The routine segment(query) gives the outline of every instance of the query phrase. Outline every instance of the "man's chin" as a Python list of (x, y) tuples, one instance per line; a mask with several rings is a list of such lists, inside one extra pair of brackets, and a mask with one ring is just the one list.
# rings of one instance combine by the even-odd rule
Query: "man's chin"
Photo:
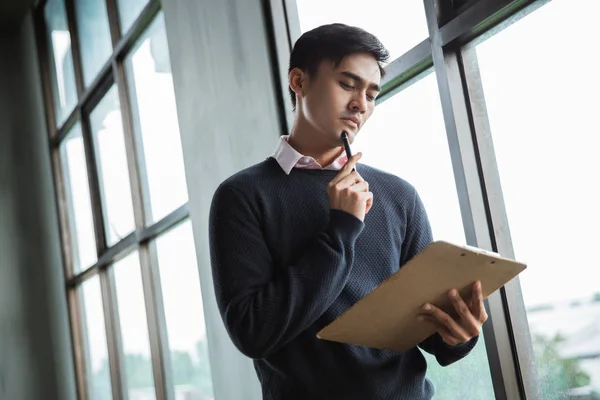
[(346, 132), (348, 136), (348, 139), (351, 145), (353, 143), (358, 132), (354, 129), (344, 129), (342, 130), (341, 130), (338, 136), (341, 144), (341, 136), (342, 132)]
[[(342, 135), (343, 130), (332, 134), (331, 139), (331, 143), (332, 147), (336, 147), (343, 146)], [(350, 132), (346, 131), (350, 142), (351, 144), (353, 140), (353, 136)]]

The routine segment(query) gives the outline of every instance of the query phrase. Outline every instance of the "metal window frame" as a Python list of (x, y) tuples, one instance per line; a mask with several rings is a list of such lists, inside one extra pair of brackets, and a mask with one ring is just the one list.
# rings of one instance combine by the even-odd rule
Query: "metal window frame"
[[(468, 244), (495, 251), (509, 257), (514, 256), (508, 223), (493, 146), (474, 46), (478, 41), (510, 24), (515, 17), (522, 17), (550, 0), (472, 0), (455, 10), (445, 0), (423, 0), (425, 18), (429, 33), (427, 38), (387, 65), (381, 93), (376, 104), (384, 102), (416, 81), (429, 70), (434, 70), (436, 75), (463, 223)], [(500, 400), (527, 399), (541, 399), (540, 386), (535, 367), (531, 361), (534, 355), (518, 277), (487, 299), (485, 305), (490, 319), (483, 327), (487, 354), (496, 398)], [(270, 17), (275, 19), (272, 23), (277, 34), (274, 47), (279, 53), (272, 54), (275, 66), (283, 64), (282, 60), (289, 58), (293, 44), (300, 34), (300, 27), (295, 0), (270, 0), (272, 11)], [(280, 66), (278, 86), (282, 89), (283, 96), (287, 98), (287, 79), (283, 80), (284, 72)], [(285, 104), (280, 110), (281, 114), (289, 113), (289, 107)], [(278, 18), (285, 18), (284, 30)]]
[[(156, 400), (170, 400), (175, 398), (170, 362), (170, 355), (156, 250), (154, 240), (189, 218), (188, 204), (184, 204), (160, 220), (149, 224), (150, 214), (149, 190), (140, 132), (136, 129), (132, 110), (130, 90), (124, 64), (127, 56), (161, 11), (160, 0), (150, 0), (128, 30), (121, 34), (117, 0), (106, 0), (113, 52), (91, 84), (85, 88), (75, 13), (75, 0), (64, 0), (67, 22), (70, 34), (78, 102), (62, 124), (57, 126), (50, 58), (51, 53), (44, 15), (45, 0), (40, 0), (33, 8), (36, 38), (47, 125), (61, 236), (63, 262), (67, 278), (65, 285), (68, 302), (78, 399), (83, 400), (89, 399), (86, 371), (86, 358), (85, 312), (81, 299), (81, 283), (94, 276), (99, 276), (106, 329), (112, 396), (116, 399), (128, 399), (115, 278), (111, 265), (135, 250), (139, 255), (147, 319)], [(91, 112), (112, 86), (117, 87), (121, 110), (130, 184), (134, 209), (135, 230), (112, 247), (107, 246), (104, 228), (105, 213), (99, 178), (99, 166), (96, 161), (97, 155), (89, 120)], [(95, 264), (78, 272), (74, 271), (72, 232), (71, 221), (60, 147), (76, 123), (81, 124), (88, 175), (97, 249), (97, 260)]]
[[(470, 110), (473, 139), (479, 160), (480, 183), (483, 191), (487, 209), (486, 216), (492, 239), (491, 249), (509, 258), (515, 258), (508, 219), (505, 207), (500, 179), (486, 107), (477, 58), (474, 46), (465, 46), (460, 51), (461, 68), (464, 74), (464, 82)], [(489, 304), (499, 310), (495, 314), (499, 314), (502, 309), (505, 317), (496, 330), (500, 329), (501, 335), (496, 335), (498, 349), (511, 349), (511, 358), (499, 353), (500, 361), (506, 370), (513, 363), (516, 373), (517, 383), (524, 399), (541, 399), (541, 386), (537, 372), (532, 362), (535, 358), (533, 350), (531, 333), (527, 322), (526, 311), (521, 290), (519, 277), (516, 277), (491, 298)]]
[[(477, 154), (477, 146), (472, 137), (471, 122), (471, 110), (464, 91), (465, 79), (460, 50), (444, 49), (439, 22), (438, 8), (435, 0), (424, 1), (434, 63), (453, 167), (467, 244), (495, 251), (494, 239), (489, 225), (486, 198), (480, 177), (480, 160)], [(497, 291), (485, 301), (489, 319), (483, 328), (488, 360), (496, 399), (512, 399), (525, 398), (517, 370), (518, 361), (512, 352), (511, 333), (507, 326), (507, 317), (503, 310), (501, 297)]]

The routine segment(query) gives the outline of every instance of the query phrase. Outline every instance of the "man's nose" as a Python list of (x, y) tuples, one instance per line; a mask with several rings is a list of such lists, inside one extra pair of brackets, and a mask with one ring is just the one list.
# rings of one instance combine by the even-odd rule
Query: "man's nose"
[(356, 98), (354, 98), (350, 104), (350, 107), (353, 111), (362, 113), (366, 112), (367, 108), (367, 102), (366, 95), (361, 94), (356, 96)]

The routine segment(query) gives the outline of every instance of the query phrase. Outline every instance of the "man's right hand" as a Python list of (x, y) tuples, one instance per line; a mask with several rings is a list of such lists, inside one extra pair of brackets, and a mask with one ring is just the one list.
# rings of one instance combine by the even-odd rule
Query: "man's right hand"
[(373, 199), (373, 193), (369, 191), (369, 184), (354, 170), (357, 162), (362, 157), (362, 153), (358, 153), (351, 157), (333, 180), (329, 183), (327, 188), (330, 202), (331, 209), (336, 209), (345, 211), (353, 215), (363, 222), (365, 217), (372, 205)]

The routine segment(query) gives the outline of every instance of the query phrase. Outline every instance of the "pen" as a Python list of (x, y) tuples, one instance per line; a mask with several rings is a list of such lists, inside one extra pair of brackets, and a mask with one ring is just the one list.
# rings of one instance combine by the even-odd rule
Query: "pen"
[[(349, 141), (347, 132), (345, 131), (343, 131), (341, 135), (341, 137), (345, 150), (348, 161), (352, 156), (352, 154)], [(356, 170), (354, 169), (354, 167), (352, 171)]]

